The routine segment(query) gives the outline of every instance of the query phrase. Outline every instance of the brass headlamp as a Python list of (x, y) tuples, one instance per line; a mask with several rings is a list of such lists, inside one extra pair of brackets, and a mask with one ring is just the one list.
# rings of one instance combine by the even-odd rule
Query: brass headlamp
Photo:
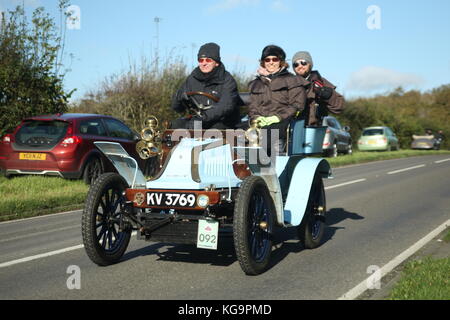
[(151, 157), (156, 156), (160, 154), (162, 149), (161, 146), (161, 133), (158, 129), (158, 121), (155, 116), (151, 116), (144, 121), (144, 127), (141, 132), (141, 138), (143, 139), (136, 144), (136, 149), (139, 155), (143, 159), (147, 159)]

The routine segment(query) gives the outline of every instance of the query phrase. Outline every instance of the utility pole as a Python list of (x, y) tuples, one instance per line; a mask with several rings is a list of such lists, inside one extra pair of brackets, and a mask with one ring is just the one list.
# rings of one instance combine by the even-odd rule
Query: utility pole
[(156, 69), (158, 73), (159, 71), (159, 23), (160, 23), (162, 19), (158, 17), (156, 17), (155, 16), (154, 21), (156, 25)]

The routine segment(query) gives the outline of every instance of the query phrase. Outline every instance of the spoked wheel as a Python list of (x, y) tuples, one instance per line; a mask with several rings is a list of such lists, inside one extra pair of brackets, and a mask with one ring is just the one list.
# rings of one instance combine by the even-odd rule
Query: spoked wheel
[(299, 239), (307, 249), (312, 249), (318, 247), (321, 243), (325, 227), (325, 221), (326, 204), (325, 191), (322, 179), (320, 175), (316, 173), (314, 178), (309, 197), (306, 212), (301, 224), (297, 227)]
[(129, 243), (131, 235), (131, 226), (121, 229), (122, 221), (122, 214), (120, 210), (120, 204), (125, 201), (122, 193), (128, 187), (126, 182), (118, 173), (107, 173), (100, 176), (90, 188), (82, 215), (82, 236), (85, 249), (90, 259), (95, 263), (101, 266), (113, 264), (119, 261), (123, 255)]
[(272, 248), (272, 234), (274, 226), (274, 218), (275, 210), (273, 202), (266, 184), (262, 178), (257, 176), (251, 176), (243, 181), (236, 198), (234, 211), (233, 232), (234, 244), (238, 261), (244, 272), (249, 275), (256, 275), (265, 271), (268, 266)]

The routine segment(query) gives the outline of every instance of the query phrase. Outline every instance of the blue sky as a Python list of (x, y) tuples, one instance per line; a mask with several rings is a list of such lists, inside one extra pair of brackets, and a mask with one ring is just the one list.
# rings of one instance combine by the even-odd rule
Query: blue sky
[[(73, 61), (66, 55), (64, 62), (73, 70), (66, 75), (66, 89), (78, 88), (73, 99), (81, 98), (88, 90), (96, 90), (104, 78), (128, 69), (130, 60), (139, 61), (142, 55), (151, 60), (157, 47), (155, 17), (161, 18), (159, 25), (159, 53), (162, 59), (174, 56), (183, 58), (188, 66), (193, 66), (199, 46), (208, 42), (217, 42), (221, 47), (222, 60), (229, 71), (238, 71), (248, 74), (254, 74), (263, 47), (269, 44), (277, 44), (285, 50), (289, 61), (297, 51), (304, 50), (309, 51), (313, 57), (315, 69), (337, 86), (339, 91), (349, 98), (387, 92), (398, 86), (425, 91), (450, 82), (450, 0), (323, 0), (319, 1), (289, 0), (132, 0), (125, 1), (108, 0), (74, 0), (70, 2), (80, 8), (80, 28), (67, 31), (66, 52), (74, 55)], [(0, 12), (24, 3), (28, 12), (41, 5), (54, 17), (58, 17), (56, 0), (0, 0)], [(375, 6), (375, 11), (369, 10)]]

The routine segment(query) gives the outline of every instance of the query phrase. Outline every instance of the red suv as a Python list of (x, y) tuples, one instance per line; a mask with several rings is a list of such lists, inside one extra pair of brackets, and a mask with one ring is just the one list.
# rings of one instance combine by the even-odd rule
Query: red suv
[(93, 114), (68, 114), (61, 114), (31, 117), (23, 120), (12, 134), (7, 134), (0, 140), (0, 169), (6, 177), (13, 175), (28, 174), (53, 175), (74, 179), (83, 178), (85, 182), (89, 184), (102, 173), (115, 170), (111, 164), (95, 146), (93, 141), (107, 141), (120, 143), (129, 154), (137, 160), (141, 168), (143, 164), (136, 151), (136, 144), (140, 139), (139, 135), (116, 118), (110, 116)]

